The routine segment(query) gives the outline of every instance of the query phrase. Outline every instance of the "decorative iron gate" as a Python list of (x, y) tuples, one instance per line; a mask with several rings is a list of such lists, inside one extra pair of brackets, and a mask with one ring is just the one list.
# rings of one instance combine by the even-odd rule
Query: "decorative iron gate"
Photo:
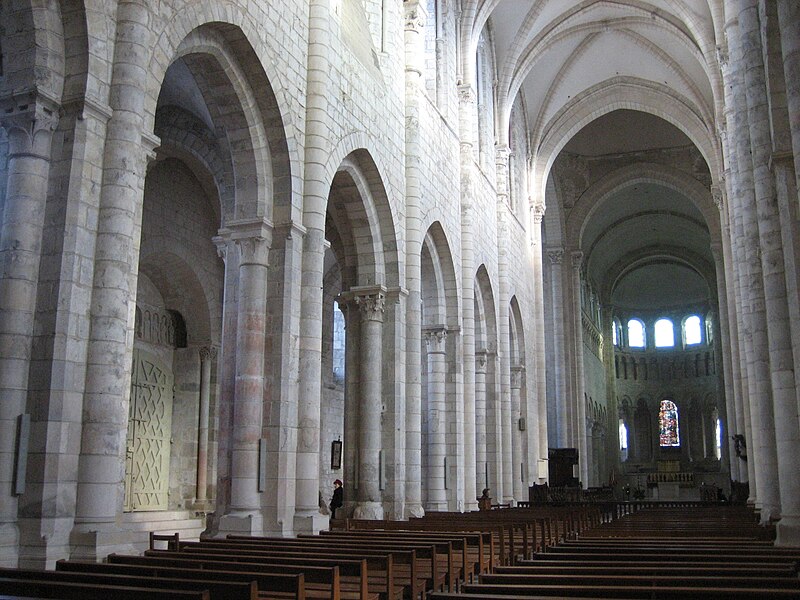
[(134, 348), (133, 357), (132, 382), (129, 410), (128, 433), (126, 451), (126, 467), (124, 511), (144, 511), (167, 510), (168, 500), (171, 423), (173, 398), (173, 373), (155, 355)]

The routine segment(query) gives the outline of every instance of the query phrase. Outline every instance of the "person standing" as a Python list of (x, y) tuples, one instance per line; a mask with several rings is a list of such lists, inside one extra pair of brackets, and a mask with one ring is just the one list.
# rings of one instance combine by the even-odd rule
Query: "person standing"
[(337, 478), (334, 482), (334, 489), (332, 498), (329, 506), (331, 510), (331, 518), (334, 519), (336, 518), (336, 510), (343, 505), (343, 492), (342, 481)]

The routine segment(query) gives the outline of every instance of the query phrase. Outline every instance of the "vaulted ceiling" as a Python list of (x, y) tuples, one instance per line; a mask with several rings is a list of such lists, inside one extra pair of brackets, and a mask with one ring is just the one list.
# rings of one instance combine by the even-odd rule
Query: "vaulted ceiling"
[[(522, 94), (533, 156), (533, 194), (542, 189), (560, 152), (592, 161), (607, 156), (630, 156), (629, 166), (643, 159), (641, 153), (692, 146), (703, 160), (702, 184), (718, 180), (721, 157), (716, 125), (722, 113), (722, 89), (717, 50), (722, 28), (722, 2), (710, 0), (467, 0), (461, 3), (467, 23), (490, 39), (495, 55), (498, 106), (501, 131), (507, 121), (513, 99)], [(644, 177), (633, 183), (620, 180), (619, 188), (606, 190), (580, 222), (569, 221), (570, 205), (549, 206), (554, 199), (547, 197), (547, 212), (558, 211), (564, 229), (562, 243), (568, 246), (571, 234), (585, 255), (587, 275), (610, 296), (616, 288), (615, 303), (648, 305), (684, 300), (703, 301), (714, 288), (711, 245), (718, 218), (710, 208), (710, 193), (703, 199), (677, 186)], [(684, 284), (687, 294), (667, 294)], [(568, 230), (578, 226), (579, 236)]]

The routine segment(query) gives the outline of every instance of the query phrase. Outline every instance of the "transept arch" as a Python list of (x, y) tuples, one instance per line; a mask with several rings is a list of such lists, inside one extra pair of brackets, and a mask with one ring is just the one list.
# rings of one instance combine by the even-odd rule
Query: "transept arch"
[(560, 151), (573, 136), (590, 122), (605, 114), (622, 109), (630, 109), (647, 113), (661, 118), (683, 131), (692, 141), (701, 153), (709, 168), (713, 181), (718, 181), (722, 175), (720, 146), (711, 127), (699, 117), (689, 101), (664, 86), (637, 78), (620, 76), (585, 90), (568, 101), (546, 124), (542, 124), (534, 137), (533, 145), (537, 150), (537, 159), (532, 170), (533, 193), (543, 194), (547, 176), (554, 161)]
[(609, 197), (623, 189), (643, 183), (650, 183), (664, 187), (690, 200), (703, 216), (712, 241), (720, 239), (721, 228), (719, 211), (712, 201), (711, 192), (700, 181), (677, 169), (663, 165), (637, 162), (623, 167), (607, 174), (581, 194), (568, 216), (565, 226), (565, 242), (568, 247), (580, 247), (583, 232), (594, 214), (598, 212)]

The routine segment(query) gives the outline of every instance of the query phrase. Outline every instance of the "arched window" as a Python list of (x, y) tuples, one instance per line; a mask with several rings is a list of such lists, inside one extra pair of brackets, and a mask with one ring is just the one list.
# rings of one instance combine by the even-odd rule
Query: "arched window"
[(722, 422), (718, 415), (716, 409), (714, 412), (715, 420), (714, 419), (715, 428), (715, 455), (717, 460), (721, 460), (722, 450), (722, 438), (723, 434), (722, 429)]
[(667, 400), (662, 400), (660, 404), (659, 417), (659, 427), (660, 431), (659, 444), (662, 447), (675, 447), (680, 446), (678, 414), (678, 409), (674, 402)]
[(628, 448), (628, 432), (627, 427), (625, 424), (624, 419), (619, 419), (619, 442), (621, 451), (626, 451)]
[(344, 315), (337, 304), (333, 310), (333, 354), (332, 367), (334, 378), (338, 381), (344, 381), (345, 359), (345, 342), (346, 338), (345, 319)]
[(644, 323), (638, 319), (630, 319), (627, 324), (628, 334), (628, 345), (632, 348), (644, 348), (646, 343), (645, 336), (645, 330)]
[(674, 327), (672, 322), (670, 319), (662, 318), (655, 322), (655, 346), (659, 348), (672, 347), (675, 345), (674, 332)]
[(683, 326), (684, 343), (688, 346), (702, 343), (703, 339), (702, 333), (701, 320), (698, 315), (692, 315), (685, 319)]
[(707, 344), (712, 344), (714, 338), (713, 335), (713, 323), (712, 318), (709, 314), (705, 319), (706, 341)]
[(612, 342), (614, 347), (620, 347), (622, 342), (621, 337), (621, 328), (620, 324), (618, 320), (614, 319), (612, 322)]

